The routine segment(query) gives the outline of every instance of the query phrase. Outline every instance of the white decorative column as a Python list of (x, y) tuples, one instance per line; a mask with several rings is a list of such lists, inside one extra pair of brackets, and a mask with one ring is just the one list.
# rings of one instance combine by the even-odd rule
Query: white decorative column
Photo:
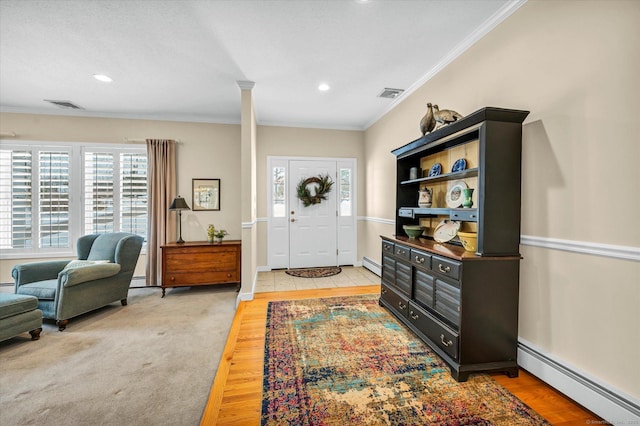
[(256, 123), (252, 90), (255, 85), (253, 81), (238, 81), (237, 83), (241, 91), (241, 186), (240, 184), (242, 235), (242, 277), (241, 288), (237, 301), (253, 299), (254, 286), (257, 279), (257, 229), (256, 214), (257, 210), (256, 179)]

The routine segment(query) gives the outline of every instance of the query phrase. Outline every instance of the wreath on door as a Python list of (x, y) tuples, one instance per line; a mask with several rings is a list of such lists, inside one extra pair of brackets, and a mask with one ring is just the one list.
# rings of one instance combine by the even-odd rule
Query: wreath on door
[[(312, 205), (321, 203), (322, 200), (326, 200), (326, 194), (330, 193), (333, 184), (334, 182), (328, 174), (326, 175), (320, 175), (316, 177), (303, 178), (297, 186), (297, 196), (303, 203), (305, 207)], [(314, 194), (312, 195), (308, 185), (315, 184)]]

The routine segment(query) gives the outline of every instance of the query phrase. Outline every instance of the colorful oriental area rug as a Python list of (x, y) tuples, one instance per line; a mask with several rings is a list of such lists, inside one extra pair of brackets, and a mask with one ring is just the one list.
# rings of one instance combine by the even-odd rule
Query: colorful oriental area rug
[(265, 351), (261, 425), (546, 425), (550, 424), (486, 374), (472, 374), (467, 382), (459, 383), (452, 379), (446, 365), (423, 343), (378, 304), (378, 295), (358, 296), (271, 302), (268, 307)]

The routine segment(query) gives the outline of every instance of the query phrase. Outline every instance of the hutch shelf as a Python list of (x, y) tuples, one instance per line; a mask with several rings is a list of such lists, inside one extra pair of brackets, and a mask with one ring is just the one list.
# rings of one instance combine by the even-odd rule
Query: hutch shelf
[[(518, 376), (517, 352), (519, 274), (521, 156), (522, 123), (529, 111), (487, 107), (392, 151), (397, 158), (396, 211), (395, 235), (382, 236), (382, 279), (380, 304), (388, 309), (437, 353), (450, 367), (452, 376), (459, 381), (466, 381), (470, 373), (501, 371), (512, 377)], [(434, 230), (444, 221), (458, 221), (461, 231), (477, 233), (476, 252), (465, 251), (456, 237), (444, 244), (434, 241)], [(461, 208), (446, 196), (456, 184), (474, 189), (471, 208)], [(435, 163), (441, 163), (443, 174), (409, 180), (410, 169), (415, 167), (427, 172)], [(418, 207), (418, 191), (425, 187), (432, 191), (432, 204), (429, 208)], [(421, 225), (426, 229), (421, 237), (412, 239), (405, 236), (402, 225)], [(467, 165), (463, 171), (449, 172), (458, 159), (464, 159)]]

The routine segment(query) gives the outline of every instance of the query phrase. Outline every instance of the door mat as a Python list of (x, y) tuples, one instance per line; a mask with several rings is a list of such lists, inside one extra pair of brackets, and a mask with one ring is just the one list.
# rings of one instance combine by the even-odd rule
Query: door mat
[(291, 269), (284, 271), (289, 275), (296, 277), (311, 278), (321, 278), (328, 277), (339, 274), (343, 270), (339, 267), (319, 267), (315, 268), (309, 268)]

